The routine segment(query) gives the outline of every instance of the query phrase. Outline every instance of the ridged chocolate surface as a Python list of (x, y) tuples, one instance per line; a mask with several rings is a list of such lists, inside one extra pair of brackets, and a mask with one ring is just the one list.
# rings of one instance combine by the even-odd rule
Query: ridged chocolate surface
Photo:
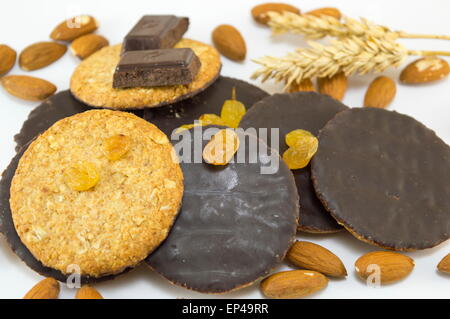
[[(247, 113), (242, 120), (240, 126), (245, 129), (252, 128), (279, 128), (279, 144), (280, 154), (282, 154), (289, 148), (285, 143), (285, 135), (294, 130), (299, 129), (303, 129), (309, 131), (316, 136), (329, 120), (333, 118), (337, 113), (347, 109), (345, 105), (327, 96), (311, 92), (306, 93), (283, 94), (276, 94), (260, 101), (253, 106)], [(325, 209), (317, 197), (314, 190), (311, 179), (310, 166), (306, 168), (292, 171), (294, 175), (300, 197), (300, 209), (299, 228), (305, 231), (317, 233), (326, 233), (338, 231), (342, 229)], [(269, 145), (273, 145), (268, 133)]]
[(220, 115), (223, 104), (226, 100), (231, 99), (233, 87), (236, 89), (237, 100), (243, 103), (248, 110), (254, 103), (269, 95), (267, 93), (255, 86), (243, 81), (227, 77), (220, 76), (209, 88), (189, 99), (185, 100), (166, 106), (160, 108), (148, 109), (144, 110), (144, 118), (148, 121), (154, 124), (167, 135), (170, 136), (174, 130), (185, 124), (192, 124), (194, 120), (198, 120), (201, 115), (209, 113)]
[[(147, 259), (147, 263), (156, 271), (173, 283), (197, 291), (207, 293), (222, 293), (243, 287), (268, 274), (271, 269), (282, 260), (295, 237), (298, 212), (298, 196), (292, 173), (274, 151), (270, 158), (280, 160), (279, 170), (273, 175), (262, 175), (259, 169), (269, 164), (263, 164), (270, 156), (257, 156), (257, 161), (253, 164), (249, 162), (249, 153), (247, 150), (244, 163), (230, 163), (226, 166), (214, 166), (203, 163), (181, 163), (185, 180), (185, 192), (181, 211), (166, 241)], [(241, 147), (257, 140), (255, 136), (246, 136), (244, 141), (241, 135)], [(192, 155), (194, 150), (193, 138), (188, 138)], [(208, 141), (202, 141), (202, 150)]]
[(386, 248), (398, 250), (415, 250), (433, 247), (450, 238), (450, 148), (432, 131), (411, 117), (386, 110), (371, 108), (358, 109), (342, 112), (329, 122), (321, 132), (319, 139), (319, 150), (313, 160), (312, 173), (316, 192), (332, 215), (361, 240)]
[[(45, 277), (51, 277), (62, 282), (66, 282), (68, 276), (55, 269), (44, 266), (40, 261), (36, 259), (28, 249), (22, 242), (16, 231), (12, 217), (9, 203), (11, 182), (14, 176), (20, 159), (28, 147), (26, 144), (14, 157), (7, 168), (3, 173), (0, 182), (0, 231), (5, 237), (9, 245), (15, 254), (29, 267), (38, 273)], [(111, 276), (106, 276), (99, 278), (85, 276), (81, 276), (80, 279), (82, 283), (91, 283), (109, 280), (115, 278), (118, 274)], [(123, 272), (127, 272), (131, 269), (127, 269)]]

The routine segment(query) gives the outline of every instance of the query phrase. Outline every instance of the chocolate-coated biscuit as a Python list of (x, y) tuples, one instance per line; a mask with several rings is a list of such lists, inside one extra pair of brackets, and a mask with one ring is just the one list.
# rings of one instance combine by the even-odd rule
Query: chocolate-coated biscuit
[[(24, 122), (20, 131), (14, 138), (16, 142), (16, 151), (18, 151), (24, 146), (38, 135), (42, 133), (56, 122), (64, 118), (93, 109), (92, 108), (74, 98), (68, 89), (58, 93), (50, 97), (30, 112), (30, 113), (26, 121)], [(137, 110), (132, 112), (139, 117), (143, 116), (143, 110)]]
[[(185, 192), (181, 211), (167, 239), (146, 261), (154, 270), (173, 283), (202, 293), (222, 293), (238, 289), (249, 285), (259, 278), (267, 275), (276, 264), (283, 260), (285, 254), (295, 238), (298, 213), (298, 195), (294, 180), (291, 172), (275, 151), (256, 156), (253, 163), (249, 161), (250, 155), (249, 144), (259, 142), (255, 136), (239, 134), (240, 140), (240, 148), (246, 146), (245, 161), (237, 163), (239, 152), (234, 158), (234, 162), (224, 166), (214, 166), (201, 161), (197, 163), (182, 162), (181, 166), (185, 177)], [(279, 162), (279, 169), (270, 174), (261, 174), (261, 168), (269, 166), (268, 159)], [(195, 153), (194, 133), (183, 139), (191, 154)], [(201, 134), (212, 126), (194, 128)], [(201, 142), (200, 154), (208, 139)], [(192, 133), (194, 129), (182, 133)], [(261, 141), (262, 148), (266, 145)]]
[(312, 175), (316, 192), (328, 211), (358, 239), (384, 248), (402, 251), (420, 250), (433, 247), (450, 238), (450, 148), (432, 131), (411, 117), (390, 111), (372, 108), (357, 108), (340, 113), (324, 127), (319, 136), (319, 149), (312, 163)]
[[(285, 142), (285, 135), (294, 130), (299, 129), (306, 130), (317, 136), (321, 128), (338, 113), (348, 108), (345, 105), (327, 96), (318, 94), (313, 92), (299, 92), (301, 93), (283, 94), (276, 94), (260, 101), (253, 106), (242, 119), (240, 126), (245, 129), (252, 128), (275, 128), (279, 129), (279, 149), (281, 155), (289, 148)], [(303, 169), (293, 171), (300, 197), (300, 207), (299, 230), (315, 233), (331, 233), (343, 230), (325, 209), (317, 197), (314, 190), (311, 179), (310, 166)], [(268, 132), (268, 142), (271, 146), (270, 135)]]
[(193, 124), (202, 114), (215, 114), (220, 116), (223, 104), (227, 100), (231, 99), (233, 90), (235, 88), (236, 95), (236, 99), (242, 103), (248, 110), (254, 103), (269, 95), (259, 88), (244, 81), (228, 77), (220, 76), (210, 87), (203, 92), (189, 99), (172, 104), (162, 108), (148, 109), (144, 110), (144, 118), (155, 125), (169, 136), (178, 128), (186, 124)]

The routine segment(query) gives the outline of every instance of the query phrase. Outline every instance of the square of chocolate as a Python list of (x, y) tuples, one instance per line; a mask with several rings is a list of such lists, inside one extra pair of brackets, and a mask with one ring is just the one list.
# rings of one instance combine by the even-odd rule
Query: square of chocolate
[(148, 87), (163, 86), (182, 85), (192, 83), (202, 64), (191, 48), (178, 48), (176, 49), (165, 49), (151, 50), (129, 51), (123, 54), (117, 67), (114, 74), (113, 83), (113, 88)]
[(130, 51), (160, 49), (172, 48), (182, 37), (187, 30), (189, 25), (189, 19), (185, 17), (177, 17), (173, 15), (147, 15), (142, 17), (126, 36), (123, 45), (122, 52)]

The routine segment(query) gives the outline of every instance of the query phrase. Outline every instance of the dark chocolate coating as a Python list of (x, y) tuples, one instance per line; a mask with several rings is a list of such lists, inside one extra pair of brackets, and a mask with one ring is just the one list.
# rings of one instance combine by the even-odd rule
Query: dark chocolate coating
[[(313, 92), (302, 93), (284, 94), (276, 94), (262, 100), (254, 105), (247, 113), (242, 120), (240, 126), (245, 129), (252, 128), (279, 128), (279, 142), (280, 154), (283, 154), (288, 148), (285, 142), (285, 135), (294, 130), (299, 129), (307, 130), (316, 136), (326, 123), (338, 113), (348, 108), (345, 105), (327, 96), (318, 94)], [(342, 229), (325, 209), (317, 197), (314, 190), (311, 179), (310, 166), (303, 169), (293, 171), (300, 197), (300, 209), (299, 228), (304, 231), (316, 233), (328, 233), (340, 231)], [(271, 145), (269, 133), (269, 139), (268, 143)]]
[[(40, 261), (36, 259), (28, 249), (22, 242), (16, 231), (13, 220), (9, 202), (10, 196), (10, 190), (11, 182), (14, 176), (20, 159), (30, 144), (23, 147), (14, 157), (7, 168), (3, 173), (0, 182), (0, 231), (5, 237), (9, 245), (15, 254), (29, 267), (38, 273), (45, 277), (51, 277), (64, 283), (70, 275), (66, 275), (55, 269), (44, 266)], [(91, 283), (109, 280), (115, 278), (118, 274), (96, 278), (88, 276), (81, 276), (80, 279), (83, 284)], [(129, 271), (131, 269), (125, 269), (122, 273)]]
[(144, 112), (144, 118), (148, 121), (154, 124), (167, 135), (170, 137), (173, 131), (185, 124), (192, 124), (194, 120), (198, 120), (201, 115), (209, 113), (220, 115), (222, 107), (225, 101), (231, 99), (233, 87), (236, 89), (237, 100), (243, 103), (248, 110), (254, 103), (269, 95), (259, 88), (246, 82), (232, 78), (220, 76), (209, 88), (189, 99), (178, 102), (161, 108), (147, 109)]
[(384, 248), (405, 251), (424, 249), (433, 247), (450, 238), (450, 148), (432, 131), (411, 117), (387, 110), (371, 108), (359, 108), (342, 112), (329, 122), (321, 132), (319, 138), (319, 150), (312, 162), (312, 172), (315, 189), (319, 197), (332, 215), (359, 239)]
[(165, 49), (151, 50), (129, 51), (123, 54), (116, 68), (113, 79), (113, 87), (118, 88), (143, 87), (171, 86), (176, 85), (186, 85), (192, 82), (200, 69), (201, 62), (192, 49), (188, 48), (179, 48), (175, 49)]
[[(180, 163), (184, 174), (185, 190), (181, 211), (167, 239), (146, 261), (156, 271), (173, 283), (202, 293), (222, 293), (243, 287), (268, 274), (272, 268), (282, 261), (287, 251), (295, 238), (298, 213), (298, 195), (293, 176), (286, 164), (280, 159), (277, 152), (271, 152), (271, 158), (279, 161), (279, 170), (273, 175), (264, 175), (260, 173), (260, 168), (266, 165), (261, 162), (268, 156), (260, 156), (255, 163), (249, 163), (249, 142), (256, 142), (257, 138), (252, 135), (240, 135), (241, 146), (247, 145), (246, 157), (245, 163), (230, 163), (225, 166), (215, 166), (204, 163)], [(194, 154), (193, 138), (187, 138), (188, 144)], [(200, 153), (208, 141), (203, 141)]]
[(189, 19), (184, 17), (177, 17), (173, 15), (148, 15), (142, 17), (126, 36), (124, 40), (123, 51), (149, 50), (156, 49), (172, 48), (182, 37), (187, 30), (189, 25)]
[[(92, 109), (73, 97), (69, 89), (58, 93), (50, 97), (30, 112), (28, 119), (23, 124), (20, 132), (15, 136), (16, 146), (16, 151), (18, 151), (25, 145), (37, 136), (45, 131), (56, 122), (64, 118)], [(135, 111), (134, 114), (142, 117), (142, 111)]]

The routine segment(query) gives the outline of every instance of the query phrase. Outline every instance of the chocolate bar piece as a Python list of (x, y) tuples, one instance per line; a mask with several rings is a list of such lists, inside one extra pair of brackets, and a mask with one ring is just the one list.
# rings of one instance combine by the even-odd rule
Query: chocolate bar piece
[(181, 48), (179, 49), (169, 49), (130, 51), (124, 53), (114, 73), (113, 88), (145, 87), (166, 86), (188, 84), (192, 82), (200, 69), (201, 63), (191, 48)]
[(122, 52), (141, 50), (164, 49), (171, 48), (178, 42), (187, 30), (189, 25), (189, 19), (184, 17), (177, 17), (173, 15), (149, 15), (141, 17), (141, 19), (125, 37)]

